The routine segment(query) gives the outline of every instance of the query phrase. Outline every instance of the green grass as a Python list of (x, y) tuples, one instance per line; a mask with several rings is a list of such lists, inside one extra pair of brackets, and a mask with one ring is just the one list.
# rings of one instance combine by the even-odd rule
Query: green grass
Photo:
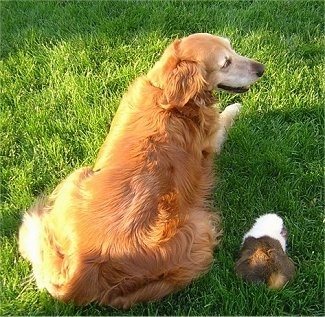
[[(0, 63), (1, 89), (0, 121), (1, 181), (1, 284), (0, 315), (12, 315), (324, 315), (324, 225), (323, 202), (324, 48), (324, 1), (140, 1), (73, 2), (63, 1), (1, 2), (1, 59)], [(17, 232), (22, 214), (42, 192), (48, 193), (71, 171), (83, 165), (91, 165), (105, 136), (122, 94), (134, 78), (147, 71), (172, 39), (195, 32), (209, 32), (229, 37), (237, 51), (262, 61), (268, 67), (265, 76), (245, 95), (230, 95), (218, 93), (221, 108), (234, 101), (242, 101), (244, 108), (232, 131), (221, 156), (215, 160), (218, 174), (214, 199), (223, 216), (224, 238), (215, 255), (215, 262), (210, 272), (180, 292), (155, 303), (142, 304), (124, 312), (93, 304), (82, 308), (56, 301), (45, 292), (40, 292), (28, 278), (31, 268), (17, 253)], [(297, 266), (297, 273), (293, 282), (280, 292), (268, 291), (264, 285), (247, 285), (235, 276), (233, 266), (243, 235), (250, 227), (256, 217), (272, 210), (282, 215), (289, 230), (288, 252)]]

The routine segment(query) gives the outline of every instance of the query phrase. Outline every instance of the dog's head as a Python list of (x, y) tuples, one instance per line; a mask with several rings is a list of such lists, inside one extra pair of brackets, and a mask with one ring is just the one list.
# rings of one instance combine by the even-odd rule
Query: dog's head
[(233, 50), (228, 39), (205, 33), (197, 33), (184, 38), (175, 40), (165, 51), (162, 57), (148, 74), (149, 81), (155, 86), (163, 90), (164, 99), (162, 103), (168, 107), (182, 107), (191, 99), (199, 98), (200, 93), (217, 89), (233, 92), (240, 93), (247, 91), (251, 85), (263, 75), (265, 68), (263, 64), (238, 54)]

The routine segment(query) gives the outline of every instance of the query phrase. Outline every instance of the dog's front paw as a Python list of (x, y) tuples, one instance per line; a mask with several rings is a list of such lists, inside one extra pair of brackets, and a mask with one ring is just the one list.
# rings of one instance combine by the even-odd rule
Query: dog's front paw
[(232, 117), (233, 118), (235, 118), (239, 113), (242, 107), (243, 106), (239, 103), (236, 103), (232, 104), (226, 107), (223, 112), (224, 112), (228, 113), (226, 114)]
[(216, 153), (220, 153), (222, 147), (227, 137), (227, 133), (231, 126), (233, 125), (235, 118), (239, 113), (242, 107), (243, 106), (239, 103), (235, 103), (228, 106), (224, 109), (220, 115), (219, 120), (219, 126), (220, 126), (219, 130), (216, 135), (216, 140), (215, 151)]

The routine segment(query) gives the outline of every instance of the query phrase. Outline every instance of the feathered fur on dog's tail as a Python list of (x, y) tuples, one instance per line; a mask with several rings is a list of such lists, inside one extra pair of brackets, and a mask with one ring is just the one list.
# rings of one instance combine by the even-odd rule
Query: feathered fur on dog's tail
[(40, 244), (39, 246), (42, 223), (42, 216), (44, 212), (45, 208), (45, 202), (44, 198), (41, 198), (27, 211), (23, 217), (22, 224), (19, 231), (19, 251), (24, 258), (30, 261), (33, 265), (39, 263), (41, 258), (40, 251)]
[(19, 230), (19, 250), (20, 254), (32, 264), (34, 277), (35, 277), (38, 288), (42, 289), (46, 286), (41, 283), (42, 279), (38, 278), (39, 274), (38, 269), (41, 265), (42, 261), (42, 250), (41, 246), (42, 226), (43, 228), (42, 222), (43, 216), (46, 212), (47, 209), (45, 197), (41, 197), (43, 198), (38, 199), (34, 205), (24, 214), (23, 218), (22, 223)]
[[(71, 287), (70, 281), (78, 263), (78, 256), (70, 257), (70, 253), (74, 253), (75, 247), (75, 240), (71, 231), (65, 231), (63, 235), (60, 229), (58, 235), (56, 230), (64, 226), (67, 220), (60, 211), (71, 208), (77, 199), (81, 200), (82, 195), (81, 184), (84, 179), (93, 175), (92, 168), (85, 167), (77, 170), (72, 173), (62, 182), (57, 187), (48, 197), (40, 197), (33, 206), (27, 211), (23, 217), (21, 226), (19, 230), (19, 251), (23, 257), (31, 263), (35, 280), (39, 289), (46, 289), (55, 297), (61, 297), (65, 292), (64, 287)], [(78, 211), (80, 209), (74, 208)]]

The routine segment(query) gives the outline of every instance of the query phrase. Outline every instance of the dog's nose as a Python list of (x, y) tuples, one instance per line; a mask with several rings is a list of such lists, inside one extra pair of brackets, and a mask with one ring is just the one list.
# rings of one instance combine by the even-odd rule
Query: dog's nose
[(258, 77), (261, 77), (263, 74), (265, 70), (265, 66), (263, 64), (259, 63), (258, 63), (256, 67), (256, 73)]

